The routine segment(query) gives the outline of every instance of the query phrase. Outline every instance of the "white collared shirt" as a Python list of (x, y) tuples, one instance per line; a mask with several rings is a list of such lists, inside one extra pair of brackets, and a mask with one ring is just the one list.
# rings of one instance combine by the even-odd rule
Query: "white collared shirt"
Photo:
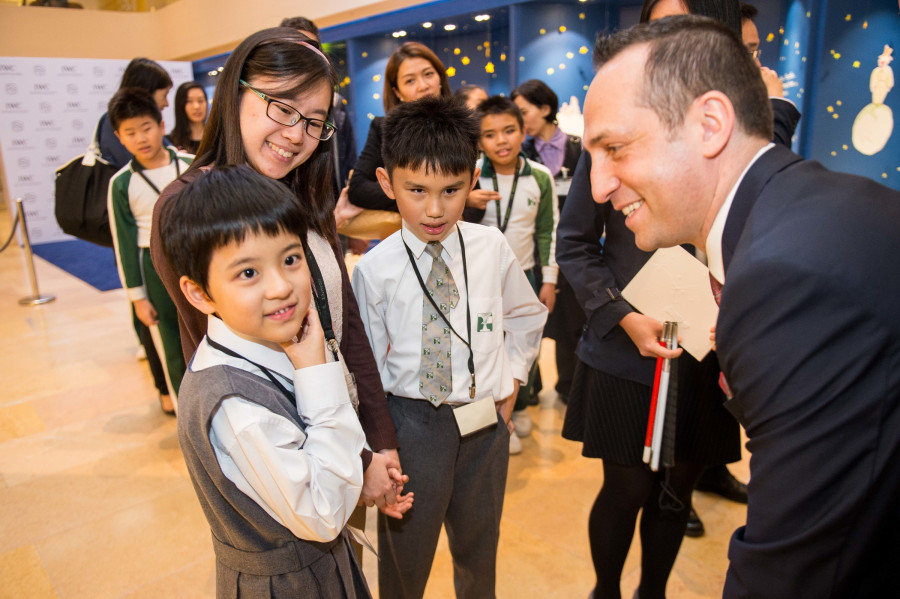
[[(450, 269), (460, 295), (459, 304), (449, 312), (451, 325), (460, 335), (467, 336), (466, 305), (470, 308), (472, 328), (469, 334), (474, 355), (477, 400), (492, 394), (497, 402), (513, 393), (513, 378), (527, 382), (529, 368), (537, 356), (548, 310), (538, 300), (514, 254), (499, 229), (459, 221), (443, 242), (442, 257)], [(432, 258), (425, 250), (426, 243), (417, 239), (404, 222), (403, 228), (386, 239), (365, 255), (354, 268), (352, 284), (385, 391), (398, 396), (425, 400), (419, 389), (419, 375), (422, 347), (423, 292), (410, 263), (404, 244), (409, 245), (424, 283), (431, 269)], [(452, 404), (469, 402), (470, 375), (467, 366), (469, 351), (461, 340), (451, 333), (452, 377), (453, 389), (446, 401)], [(467, 290), (457, 227), (464, 239), (468, 277)]]
[[(294, 391), (298, 411), (306, 427), (305, 433), (295, 423), (239, 396), (225, 399), (213, 417), (210, 440), (223, 473), (243, 492), (256, 502), (273, 518), (301, 539), (323, 542), (335, 539), (344, 527), (359, 499), (363, 480), (361, 453), (365, 436), (351, 404), (341, 363), (335, 362), (295, 370), (287, 355), (238, 336), (218, 317), (209, 316), (207, 337), (270, 370), (288, 389)], [(218, 365), (229, 365), (265, 378), (265, 374), (245, 360), (233, 357), (211, 347), (204, 336), (188, 368), (194, 372)]]
[(760, 149), (747, 165), (737, 180), (720, 208), (712, 225), (706, 241), (706, 249), (707, 263), (711, 274), (720, 284), (724, 285), (725, 279), (722, 246), (722, 240), (726, 221), (737, 190), (746, 174), (756, 161), (767, 151), (776, 144), (770, 143)]

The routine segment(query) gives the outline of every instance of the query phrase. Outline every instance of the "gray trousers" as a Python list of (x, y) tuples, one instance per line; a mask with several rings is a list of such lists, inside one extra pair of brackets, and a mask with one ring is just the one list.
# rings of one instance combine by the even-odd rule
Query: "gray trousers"
[(445, 405), (435, 408), (426, 401), (388, 396), (388, 404), (398, 437), (402, 471), (410, 477), (404, 492), (415, 492), (414, 505), (401, 521), (378, 514), (379, 569), (379, 588), (382, 599), (419, 599), (424, 595), (442, 525), (446, 527), (453, 563), (456, 596), (461, 599), (494, 598), (499, 530), (509, 459), (509, 432), (498, 416), (498, 424), (460, 439), (452, 408)]

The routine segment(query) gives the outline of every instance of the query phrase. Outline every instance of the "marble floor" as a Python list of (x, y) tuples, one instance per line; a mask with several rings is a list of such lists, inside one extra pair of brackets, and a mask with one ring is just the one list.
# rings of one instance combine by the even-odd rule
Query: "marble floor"
[[(42, 293), (57, 295), (56, 301), (42, 306), (19, 306), (18, 300), (31, 294), (23, 252), (14, 244), (0, 255), (0, 545), (0, 598), (201, 598), (214, 596), (214, 560), (207, 526), (191, 487), (176, 439), (175, 419), (161, 412), (145, 362), (136, 360), (137, 347), (123, 291), (100, 292), (39, 258), (34, 258)], [(546, 388), (538, 406), (528, 408), (536, 429), (524, 442), (523, 454), (512, 457), (500, 540), (498, 594), (500, 598), (585, 598), (594, 583), (585, 525), (588, 512), (602, 481), (601, 462), (580, 457), (580, 445), (560, 438), (564, 407), (552, 390), (555, 375), (551, 340), (545, 340), (541, 360)], [(744, 507), (704, 493), (695, 493), (695, 504), (708, 530), (705, 538), (685, 540), (668, 585), (669, 598), (720, 597), (727, 563), (726, 550), (731, 531), (744, 520)], [(446, 539), (442, 538), (426, 594), (429, 599), (452, 597), (452, 569)], [(622, 579), (623, 596), (630, 597), (639, 580), (639, 545), (634, 543)], [(376, 588), (374, 556), (368, 553), (363, 563), (372, 588)], [(10, 230), (10, 212), (0, 208), (0, 237)], [(746, 481), (747, 459), (731, 467), (734, 474)], [(375, 537), (370, 516), (370, 538)]]

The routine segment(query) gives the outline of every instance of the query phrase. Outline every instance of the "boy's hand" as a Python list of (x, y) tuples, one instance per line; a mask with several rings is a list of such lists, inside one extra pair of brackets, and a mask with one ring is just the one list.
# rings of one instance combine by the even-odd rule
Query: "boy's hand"
[(493, 201), (499, 201), (501, 197), (500, 193), (492, 190), (475, 189), (470, 192), (466, 201), (466, 206), (470, 208), (476, 208), (480, 210), (484, 210), (488, 202)]
[[(378, 452), (373, 452), (372, 460), (364, 473), (364, 480), (360, 498), (360, 502), (370, 507), (374, 505), (381, 509), (396, 503), (399, 492), (395, 487), (400, 482), (400, 490), (408, 478), (403, 480), (397, 449), (389, 449)], [(396, 472), (396, 477), (392, 477), (391, 469)]]
[(138, 318), (145, 326), (150, 327), (158, 324), (158, 314), (154, 307), (147, 298), (136, 300), (133, 303), (135, 313)]
[(314, 306), (309, 306), (296, 343), (292, 340), (281, 344), (295, 369), (299, 369), (325, 363), (324, 333), (318, 318), (317, 312)]
[(396, 500), (394, 504), (380, 508), (380, 511), (389, 517), (397, 519), (402, 519), (403, 515), (413, 506), (414, 497), (414, 493), (410, 492), (402, 496), (398, 490), (396, 496)]
[(549, 313), (553, 312), (555, 306), (556, 296), (556, 285), (552, 283), (543, 283), (540, 289), (538, 297), (539, 301), (547, 307)]
[(501, 416), (511, 435), (514, 430), (514, 426), (511, 420), (512, 413), (521, 383), (518, 379), (514, 379), (514, 388), (512, 393), (507, 397), (496, 405), (496, 409)]

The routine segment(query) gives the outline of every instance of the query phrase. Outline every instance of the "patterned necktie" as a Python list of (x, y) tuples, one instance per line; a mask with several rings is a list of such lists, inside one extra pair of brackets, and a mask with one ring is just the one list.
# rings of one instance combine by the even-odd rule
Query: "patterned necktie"
[[(713, 295), (717, 305), (720, 305), (721, 295), (723, 286), (710, 272), (709, 276), (711, 288)], [(724, 373), (720, 371), (719, 379), (718, 382), (720, 387), (727, 399), (732, 399), (733, 395)]]
[(717, 305), (720, 305), (721, 295), (723, 286), (710, 272), (709, 276), (711, 289), (713, 294), (713, 296)]
[[(427, 298), (423, 297), (422, 350), (419, 378), (420, 393), (435, 406), (439, 405), (449, 396), (452, 388), (451, 347), (451, 329)], [(442, 245), (438, 242), (429, 242), (425, 249), (433, 258), (432, 266), (426, 282), (426, 289), (442, 312), (449, 319), (450, 310), (458, 304), (459, 292), (449, 268), (441, 257)]]

